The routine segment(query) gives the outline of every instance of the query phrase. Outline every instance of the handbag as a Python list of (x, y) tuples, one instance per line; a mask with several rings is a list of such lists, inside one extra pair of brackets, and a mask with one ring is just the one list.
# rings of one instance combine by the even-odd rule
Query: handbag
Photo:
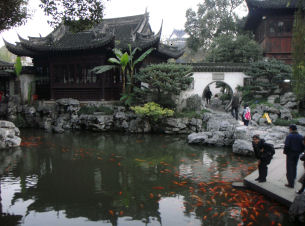
[(305, 161), (305, 153), (303, 153), (305, 152), (301, 153), (300, 158), (301, 161)]

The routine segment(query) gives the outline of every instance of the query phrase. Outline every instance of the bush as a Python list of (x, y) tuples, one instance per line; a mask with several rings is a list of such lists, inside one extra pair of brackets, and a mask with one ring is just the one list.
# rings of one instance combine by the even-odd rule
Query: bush
[(251, 82), (243, 87), (239, 87), (239, 90), (242, 91), (243, 100), (247, 102), (253, 100), (256, 96), (260, 96), (260, 98), (266, 98), (274, 93), (274, 91), (280, 87), (285, 79), (291, 79), (292, 71), (291, 66), (287, 65), (279, 60), (271, 59), (266, 60), (268, 61), (260, 61), (252, 63), (249, 68), (246, 72), (247, 75), (251, 77)]
[(288, 126), (292, 124), (296, 124), (299, 122), (296, 120), (291, 120), (277, 119), (274, 123), (274, 125), (283, 126)]
[(96, 112), (102, 112), (106, 114), (106, 115), (110, 115), (113, 114), (113, 110), (111, 108), (101, 105), (97, 106), (81, 106), (81, 107), (78, 113), (79, 115), (84, 114), (92, 114)]
[(26, 128), (28, 125), (26, 121), (22, 115), (18, 113), (16, 118), (17, 119), (13, 120), (13, 124), (14, 123), (16, 127), (21, 128)]
[[(144, 68), (140, 69), (139, 73), (135, 75), (136, 83), (143, 85), (139, 88), (135, 86), (134, 92), (140, 104), (142, 101), (146, 102), (151, 100), (163, 106), (170, 106), (174, 103), (170, 101), (172, 95), (178, 95), (184, 90), (188, 89), (193, 80), (190, 73), (192, 71), (192, 67), (188, 65), (163, 63), (164, 64), (152, 64)], [(163, 101), (167, 99), (170, 103), (168, 103), (165, 101)]]
[(169, 109), (160, 107), (160, 105), (153, 102), (148, 102), (150, 103), (146, 103), (142, 108), (142, 106), (138, 106), (132, 107), (131, 108), (136, 114), (141, 116), (146, 117), (154, 121), (157, 121), (165, 117), (168, 117), (173, 116), (174, 112), (174, 111)]

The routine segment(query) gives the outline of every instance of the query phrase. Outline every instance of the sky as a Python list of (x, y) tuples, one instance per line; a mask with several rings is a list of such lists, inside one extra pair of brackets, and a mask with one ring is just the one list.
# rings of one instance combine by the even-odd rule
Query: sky
[[(191, 8), (197, 12), (197, 5), (203, 0), (127, 0), (111, 0), (105, 2), (104, 18), (108, 18), (130, 16), (144, 13), (147, 8), (150, 16), (150, 22), (152, 29), (156, 34), (159, 30), (163, 19), (162, 39), (168, 38), (174, 29), (184, 29), (184, 25), (186, 20), (185, 13), (188, 8)], [(53, 30), (47, 23), (47, 18), (39, 7), (39, 0), (30, 0), (30, 9), (32, 12), (32, 18), (23, 26), (12, 29), (1, 33), (0, 46), (4, 46), (2, 38), (11, 43), (18, 41), (17, 32), (22, 38), (27, 38), (28, 36), (37, 37), (41, 36), (43, 37), (49, 34)], [(243, 16), (247, 14), (245, 8), (239, 9), (239, 14)]]

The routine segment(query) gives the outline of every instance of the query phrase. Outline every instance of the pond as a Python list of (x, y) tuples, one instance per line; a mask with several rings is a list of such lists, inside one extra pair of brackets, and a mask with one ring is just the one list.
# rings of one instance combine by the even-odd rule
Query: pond
[(240, 181), (257, 167), (255, 159), (237, 156), (232, 154), (230, 149), (211, 147), (192, 146), (187, 144), (185, 136), (180, 137), (161, 135), (139, 135), (83, 133), (50, 134), (37, 130), (22, 130), (22, 137), (21, 156), (15, 159), (10, 166), (6, 168), (1, 178), (2, 215), (0, 219), (0, 225), (16, 225), (17, 220), (21, 225), (35, 226), (54, 225), (58, 226), (75, 225), (133, 225), (161, 225), (165, 226), (194, 225), (288, 225), (288, 219), (287, 208), (280, 205), (251, 190), (244, 190), (234, 189), (231, 185), (231, 181)]

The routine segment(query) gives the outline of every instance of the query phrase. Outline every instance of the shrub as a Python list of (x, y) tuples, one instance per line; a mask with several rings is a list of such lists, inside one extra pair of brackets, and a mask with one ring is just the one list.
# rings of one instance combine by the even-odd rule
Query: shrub
[[(143, 101), (145, 102), (151, 100), (159, 104), (165, 108), (165, 105), (169, 106), (168, 103), (164, 103), (164, 99), (169, 100), (169, 96), (171, 100), (171, 95), (179, 95), (183, 91), (187, 89), (193, 80), (190, 73), (192, 71), (192, 67), (188, 65), (163, 63), (164, 64), (153, 64), (141, 69), (139, 73), (135, 75), (135, 79), (137, 83), (143, 85), (139, 88), (134, 88), (135, 94), (139, 102)], [(172, 106), (173, 102), (170, 103)]]
[(288, 126), (292, 124), (296, 124), (299, 122), (296, 120), (291, 120), (277, 119), (274, 123), (275, 125), (282, 126)]
[(160, 107), (160, 105), (153, 102), (148, 102), (150, 103), (147, 103), (143, 106), (139, 106), (131, 107), (132, 110), (135, 111), (136, 114), (141, 116), (146, 117), (154, 121), (157, 121), (165, 117), (173, 116), (174, 112), (174, 111), (169, 109)]
[(111, 108), (101, 105), (97, 106), (81, 106), (81, 107), (78, 113), (79, 115), (84, 114), (92, 114), (96, 112), (102, 112), (106, 114), (106, 115), (110, 115), (113, 114), (113, 110)]

